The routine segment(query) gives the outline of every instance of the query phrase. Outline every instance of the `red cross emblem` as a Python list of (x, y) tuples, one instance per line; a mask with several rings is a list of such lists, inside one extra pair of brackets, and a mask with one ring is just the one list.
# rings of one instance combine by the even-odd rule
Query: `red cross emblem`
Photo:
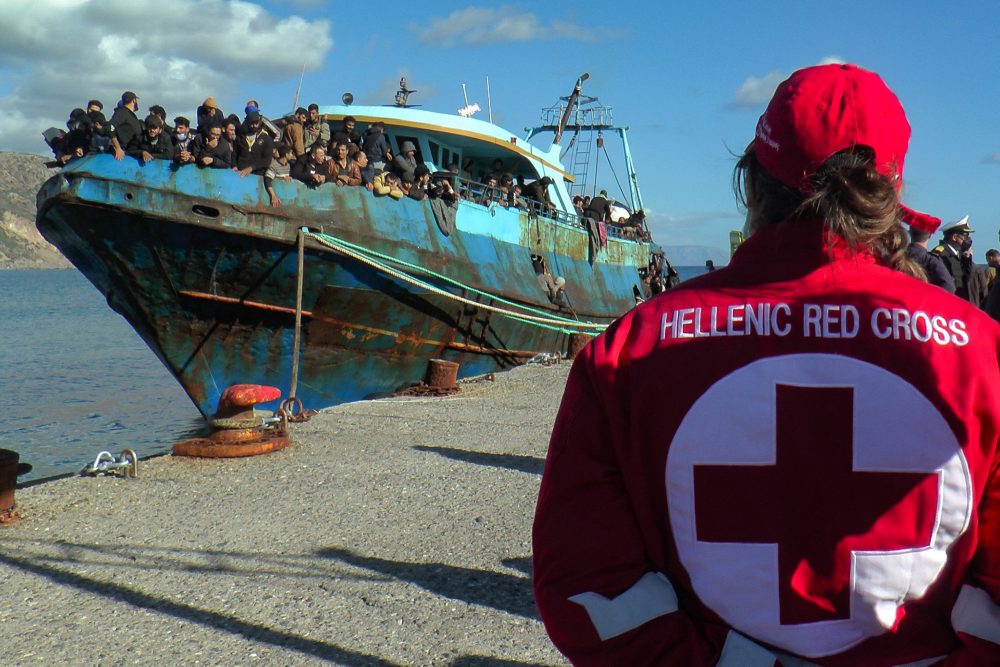
[(708, 542), (777, 543), (780, 620), (783, 625), (849, 618), (851, 553), (855, 551), (888, 551), (927, 546), (931, 543), (938, 499), (938, 476), (933, 473), (854, 471), (852, 462), (853, 442), (853, 388), (836, 387), (808, 387), (776, 385), (776, 466), (694, 466), (697, 539)]
[(837, 654), (894, 626), (905, 602), (921, 597), (938, 576), (947, 559), (947, 548), (964, 532), (971, 517), (971, 478), (956, 437), (942, 415), (916, 388), (883, 368), (841, 355), (799, 354), (762, 359), (736, 370), (709, 388), (689, 409), (669, 444), (665, 480), (670, 527), (680, 560), (699, 599), (735, 629), (758, 640), (809, 658)]

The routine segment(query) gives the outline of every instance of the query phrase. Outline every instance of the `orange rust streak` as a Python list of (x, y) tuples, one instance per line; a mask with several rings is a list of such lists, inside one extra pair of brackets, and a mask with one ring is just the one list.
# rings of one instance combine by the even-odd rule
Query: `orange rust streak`
[[(453, 349), (483, 353), (499, 353), (517, 357), (532, 357), (537, 353), (529, 351), (507, 350), (496, 350), (473, 345), (454, 342), (448, 343), (422, 338), (414, 334), (405, 334), (344, 321), (323, 315), (319, 315), (307, 310), (302, 310), (302, 316), (334, 325), (392, 337), (398, 341), (405, 340), (415, 344), (424, 344), (435, 347), (442, 346)], [(225, 303), (242, 305), (269, 311), (294, 315), (296, 311), (291, 308), (188, 290), (179, 290), (179, 294), (195, 298)]]

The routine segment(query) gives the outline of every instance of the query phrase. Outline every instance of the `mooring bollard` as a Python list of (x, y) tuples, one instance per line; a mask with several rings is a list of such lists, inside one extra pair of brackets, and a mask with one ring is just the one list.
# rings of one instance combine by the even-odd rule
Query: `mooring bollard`
[(16, 522), (21, 518), (16, 509), (14, 492), (16, 484), (16, 478), (30, 471), (32, 466), (26, 463), (19, 463), (19, 454), (13, 450), (0, 449), (0, 525)]
[(430, 387), (445, 388), (450, 388), (455, 386), (457, 381), (457, 376), (460, 364), (440, 359), (432, 359), (429, 361), (428, 378), (428, 384)]

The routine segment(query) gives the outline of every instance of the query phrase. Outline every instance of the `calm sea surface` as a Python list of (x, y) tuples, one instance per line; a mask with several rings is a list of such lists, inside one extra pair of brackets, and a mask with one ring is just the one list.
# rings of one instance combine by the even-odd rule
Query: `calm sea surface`
[[(203, 433), (205, 426), (198, 412), (177, 383), (125, 321), (108, 307), (102, 295), (76, 270), (0, 270), (0, 342), (0, 447), (20, 452), (21, 461), (33, 464), (32, 472), (19, 478), (22, 483), (81, 471), (103, 450), (115, 455), (130, 447), (143, 457), (167, 452), (175, 441)], [(704, 273), (704, 267), (676, 267), (683, 279)]]
[(76, 270), (0, 270), (0, 342), (0, 447), (20, 452), (21, 461), (33, 464), (33, 472), (18, 478), (23, 482), (81, 470), (104, 449), (117, 456), (125, 447), (133, 449), (142, 457), (168, 451), (173, 442), (201, 432), (204, 421), (180, 387), (122, 317), (110, 310), (101, 294)]

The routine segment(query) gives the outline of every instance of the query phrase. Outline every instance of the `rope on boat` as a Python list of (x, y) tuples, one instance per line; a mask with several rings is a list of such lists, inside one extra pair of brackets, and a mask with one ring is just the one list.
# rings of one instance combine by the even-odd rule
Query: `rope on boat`
[[(449, 299), (497, 313), (525, 323), (566, 333), (583, 333), (594, 336), (607, 328), (606, 324), (582, 322), (548, 314), (533, 308), (519, 305), (495, 295), (484, 292), (432, 271), (382, 254), (329, 235), (309, 232), (310, 235), (322, 244), (398, 279)], [(374, 256), (424, 273), (476, 294), (487, 297), (527, 312), (542, 313), (544, 317), (514, 311), (490, 305), (453, 294), (395, 269), (367, 255)], [(578, 331), (581, 329), (590, 329), (595, 331)]]
[[(583, 324), (577, 319), (573, 319), (552, 314), (546, 311), (522, 305), (495, 295), (464, 284), (451, 278), (415, 264), (410, 263), (392, 256), (381, 253), (327, 234), (312, 234), (317, 237), (321, 236), (340, 245), (354, 250), (371, 257), (376, 257), (382, 260), (402, 266), (436, 278), (449, 283), (455, 286), (508, 305), (526, 312), (530, 312), (543, 317), (555, 319), (568, 324), (575, 325)], [(539, 217), (535, 214), (536, 225)], [(606, 325), (600, 325), (603, 329)]]

